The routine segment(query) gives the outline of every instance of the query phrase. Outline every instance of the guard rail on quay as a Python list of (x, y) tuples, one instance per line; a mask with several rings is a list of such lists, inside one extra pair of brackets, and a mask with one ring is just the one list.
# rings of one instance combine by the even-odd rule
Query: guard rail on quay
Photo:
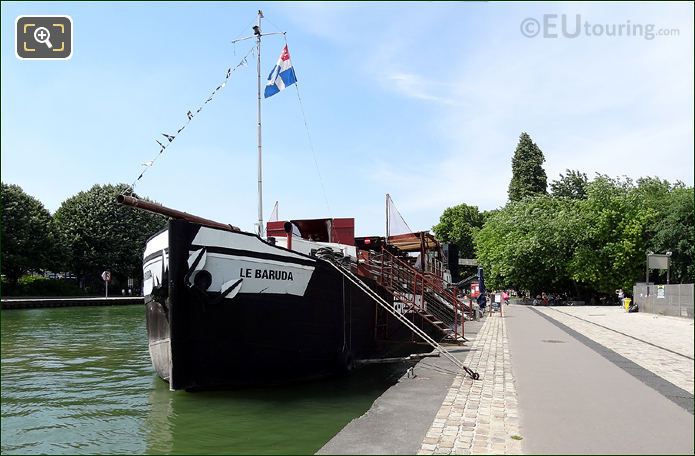
[(1, 309), (16, 309), (39, 308), (87, 306), (102, 306), (125, 305), (143, 304), (145, 299), (141, 296), (115, 296), (110, 298), (100, 297), (39, 297), (23, 298), (19, 297), (15, 298), (1, 298)]

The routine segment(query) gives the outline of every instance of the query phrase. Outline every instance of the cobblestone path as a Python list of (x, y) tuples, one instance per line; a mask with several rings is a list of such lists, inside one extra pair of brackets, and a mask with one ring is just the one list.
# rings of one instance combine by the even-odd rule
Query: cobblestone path
[(480, 373), (480, 380), (474, 381), (464, 375), (457, 375), (417, 454), (522, 454), (521, 440), (517, 440), (519, 432), (519, 422), (518, 407), (504, 318), (497, 313), (488, 317), (475, 340), (464, 362), (468, 366)]

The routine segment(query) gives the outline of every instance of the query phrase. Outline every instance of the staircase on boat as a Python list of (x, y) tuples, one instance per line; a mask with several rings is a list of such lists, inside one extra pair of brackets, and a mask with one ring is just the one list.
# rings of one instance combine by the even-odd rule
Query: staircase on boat
[(440, 274), (417, 269), (406, 261), (390, 252), (387, 248), (382, 248), (380, 252), (366, 252), (360, 260), (358, 273), (372, 279), (392, 296), (395, 309), (404, 314), (415, 313), (426, 321), (440, 333), (442, 340), (460, 343), (466, 341), (464, 334), (464, 320), (472, 318), (472, 310), (470, 304), (460, 301), (457, 297), (457, 289), (442, 279)]
[[(368, 295), (384, 310), (389, 313), (403, 324), (415, 335), (434, 348), (438, 353), (446, 358), (470, 377), (475, 380), (479, 380), (479, 374), (463, 364), (462, 362), (432, 338), (422, 329), (409, 319), (407, 314), (398, 310), (395, 306), (388, 302), (374, 290), (369, 286), (357, 275), (352, 272), (350, 266), (345, 264), (338, 259), (334, 252), (327, 248), (327, 251), (321, 252), (316, 252), (318, 257), (324, 259), (327, 263), (340, 272), (350, 281)], [(415, 307), (413, 311), (425, 316), (426, 312), (420, 312)], [(461, 336), (456, 336), (460, 341), (464, 340), (461, 332)], [(433, 314), (430, 318), (434, 318)]]

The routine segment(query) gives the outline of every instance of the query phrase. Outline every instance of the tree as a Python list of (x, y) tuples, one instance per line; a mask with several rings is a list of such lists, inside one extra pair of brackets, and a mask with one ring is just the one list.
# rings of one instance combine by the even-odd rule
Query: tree
[(645, 255), (647, 248), (648, 228), (658, 218), (658, 211), (644, 203), (644, 197), (637, 191), (633, 181), (629, 178), (618, 179), (599, 174), (587, 187), (587, 199), (579, 201), (578, 246), (569, 265), (569, 269), (574, 280), (585, 282), (596, 292), (611, 294), (618, 288), (630, 289), (644, 275)]
[(567, 265), (576, 247), (577, 241), (577, 201), (564, 198), (554, 198), (547, 195), (515, 202), (511, 202), (504, 208), (491, 215), (475, 238), (479, 264), (485, 269), (486, 282), (490, 288), (513, 288), (521, 290), (528, 290), (535, 294), (545, 291), (571, 291), (572, 285)]
[(473, 238), (475, 232), (483, 226), (484, 222), (483, 216), (479, 211), (477, 206), (472, 206), (465, 204), (461, 204), (446, 209), (441, 216), (438, 224), (433, 227), (433, 231), (438, 239), (443, 242), (447, 242), (456, 244), (459, 250), (459, 255), (464, 258), (475, 258), (475, 250)]
[(128, 189), (126, 184), (117, 185), (96, 185), (86, 192), (81, 192), (64, 201), (55, 215), (55, 219), (69, 246), (68, 262), (72, 271), (88, 281), (97, 282), (102, 271), (108, 268), (118, 278), (123, 279), (139, 275), (142, 265), (142, 254), (147, 239), (166, 225), (164, 217), (128, 207), (120, 206), (115, 202), (116, 196)]
[(497, 209), (487, 210), (483, 211), (481, 214), (483, 218), (484, 223), (485, 222), (502, 209), (498, 208)]
[(560, 174), (560, 179), (553, 181), (550, 185), (552, 195), (558, 197), (566, 197), (576, 199), (584, 199), (586, 196), (588, 181), (586, 174), (578, 171), (566, 169), (566, 175)]
[(512, 178), (509, 185), (508, 194), (510, 201), (519, 201), (527, 197), (542, 194), (546, 194), (547, 186), (547, 177), (545, 171), (542, 166), (545, 160), (543, 153), (537, 145), (533, 142), (528, 134), (524, 132), (521, 135), (512, 160)]
[(649, 249), (658, 253), (672, 252), (672, 282), (691, 282), (695, 271), (693, 263), (695, 248), (694, 210), (695, 198), (692, 187), (687, 188), (681, 183), (672, 184), (667, 181), (649, 177), (636, 180), (598, 175), (594, 180), (586, 183), (586, 195), (582, 200), (566, 194), (562, 196), (539, 196), (508, 203), (506, 207), (490, 215), (475, 237), (478, 260), (485, 269), (488, 282), (492, 288), (511, 287), (529, 290), (535, 294), (540, 291), (568, 291), (586, 298), (597, 294), (612, 295), (617, 288), (631, 289), (635, 282), (644, 280), (646, 253)]
[(693, 226), (694, 210), (694, 195), (692, 187), (688, 188), (681, 182), (672, 184), (667, 181), (651, 177), (638, 179), (636, 191), (642, 205), (650, 208), (657, 214), (653, 221), (646, 227), (647, 249), (657, 253), (672, 252), (670, 274), (672, 283), (692, 283), (695, 273), (694, 256), (695, 231)]
[(53, 220), (49, 212), (40, 201), (24, 192), (20, 186), (1, 183), (2, 226), (0, 234), (2, 242), (2, 272), (7, 278), (11, 287), (16, 286), (18, 279), (23, 275), (32, 270), (39, 270), (59, 267), (61, 256), (61, 242)]

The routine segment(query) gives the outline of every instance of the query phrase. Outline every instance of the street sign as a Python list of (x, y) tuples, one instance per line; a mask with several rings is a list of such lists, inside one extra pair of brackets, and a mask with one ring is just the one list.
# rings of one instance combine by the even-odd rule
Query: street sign
[(105, 283), (105, 298), (109, 299), (108, 298), (108, 286), (111, 279), (111, 275), (110, 271), (103, 271), (101, 276)]
[(668, 269), (670, 265), (670, 255), (660, 254), (648, 254), (648, 265), (649, 269)]
[(464, 259), (460, 258), (459, 260), (458, 258), (458, 264), (464, 266), (478, 266), (477, 259)]

